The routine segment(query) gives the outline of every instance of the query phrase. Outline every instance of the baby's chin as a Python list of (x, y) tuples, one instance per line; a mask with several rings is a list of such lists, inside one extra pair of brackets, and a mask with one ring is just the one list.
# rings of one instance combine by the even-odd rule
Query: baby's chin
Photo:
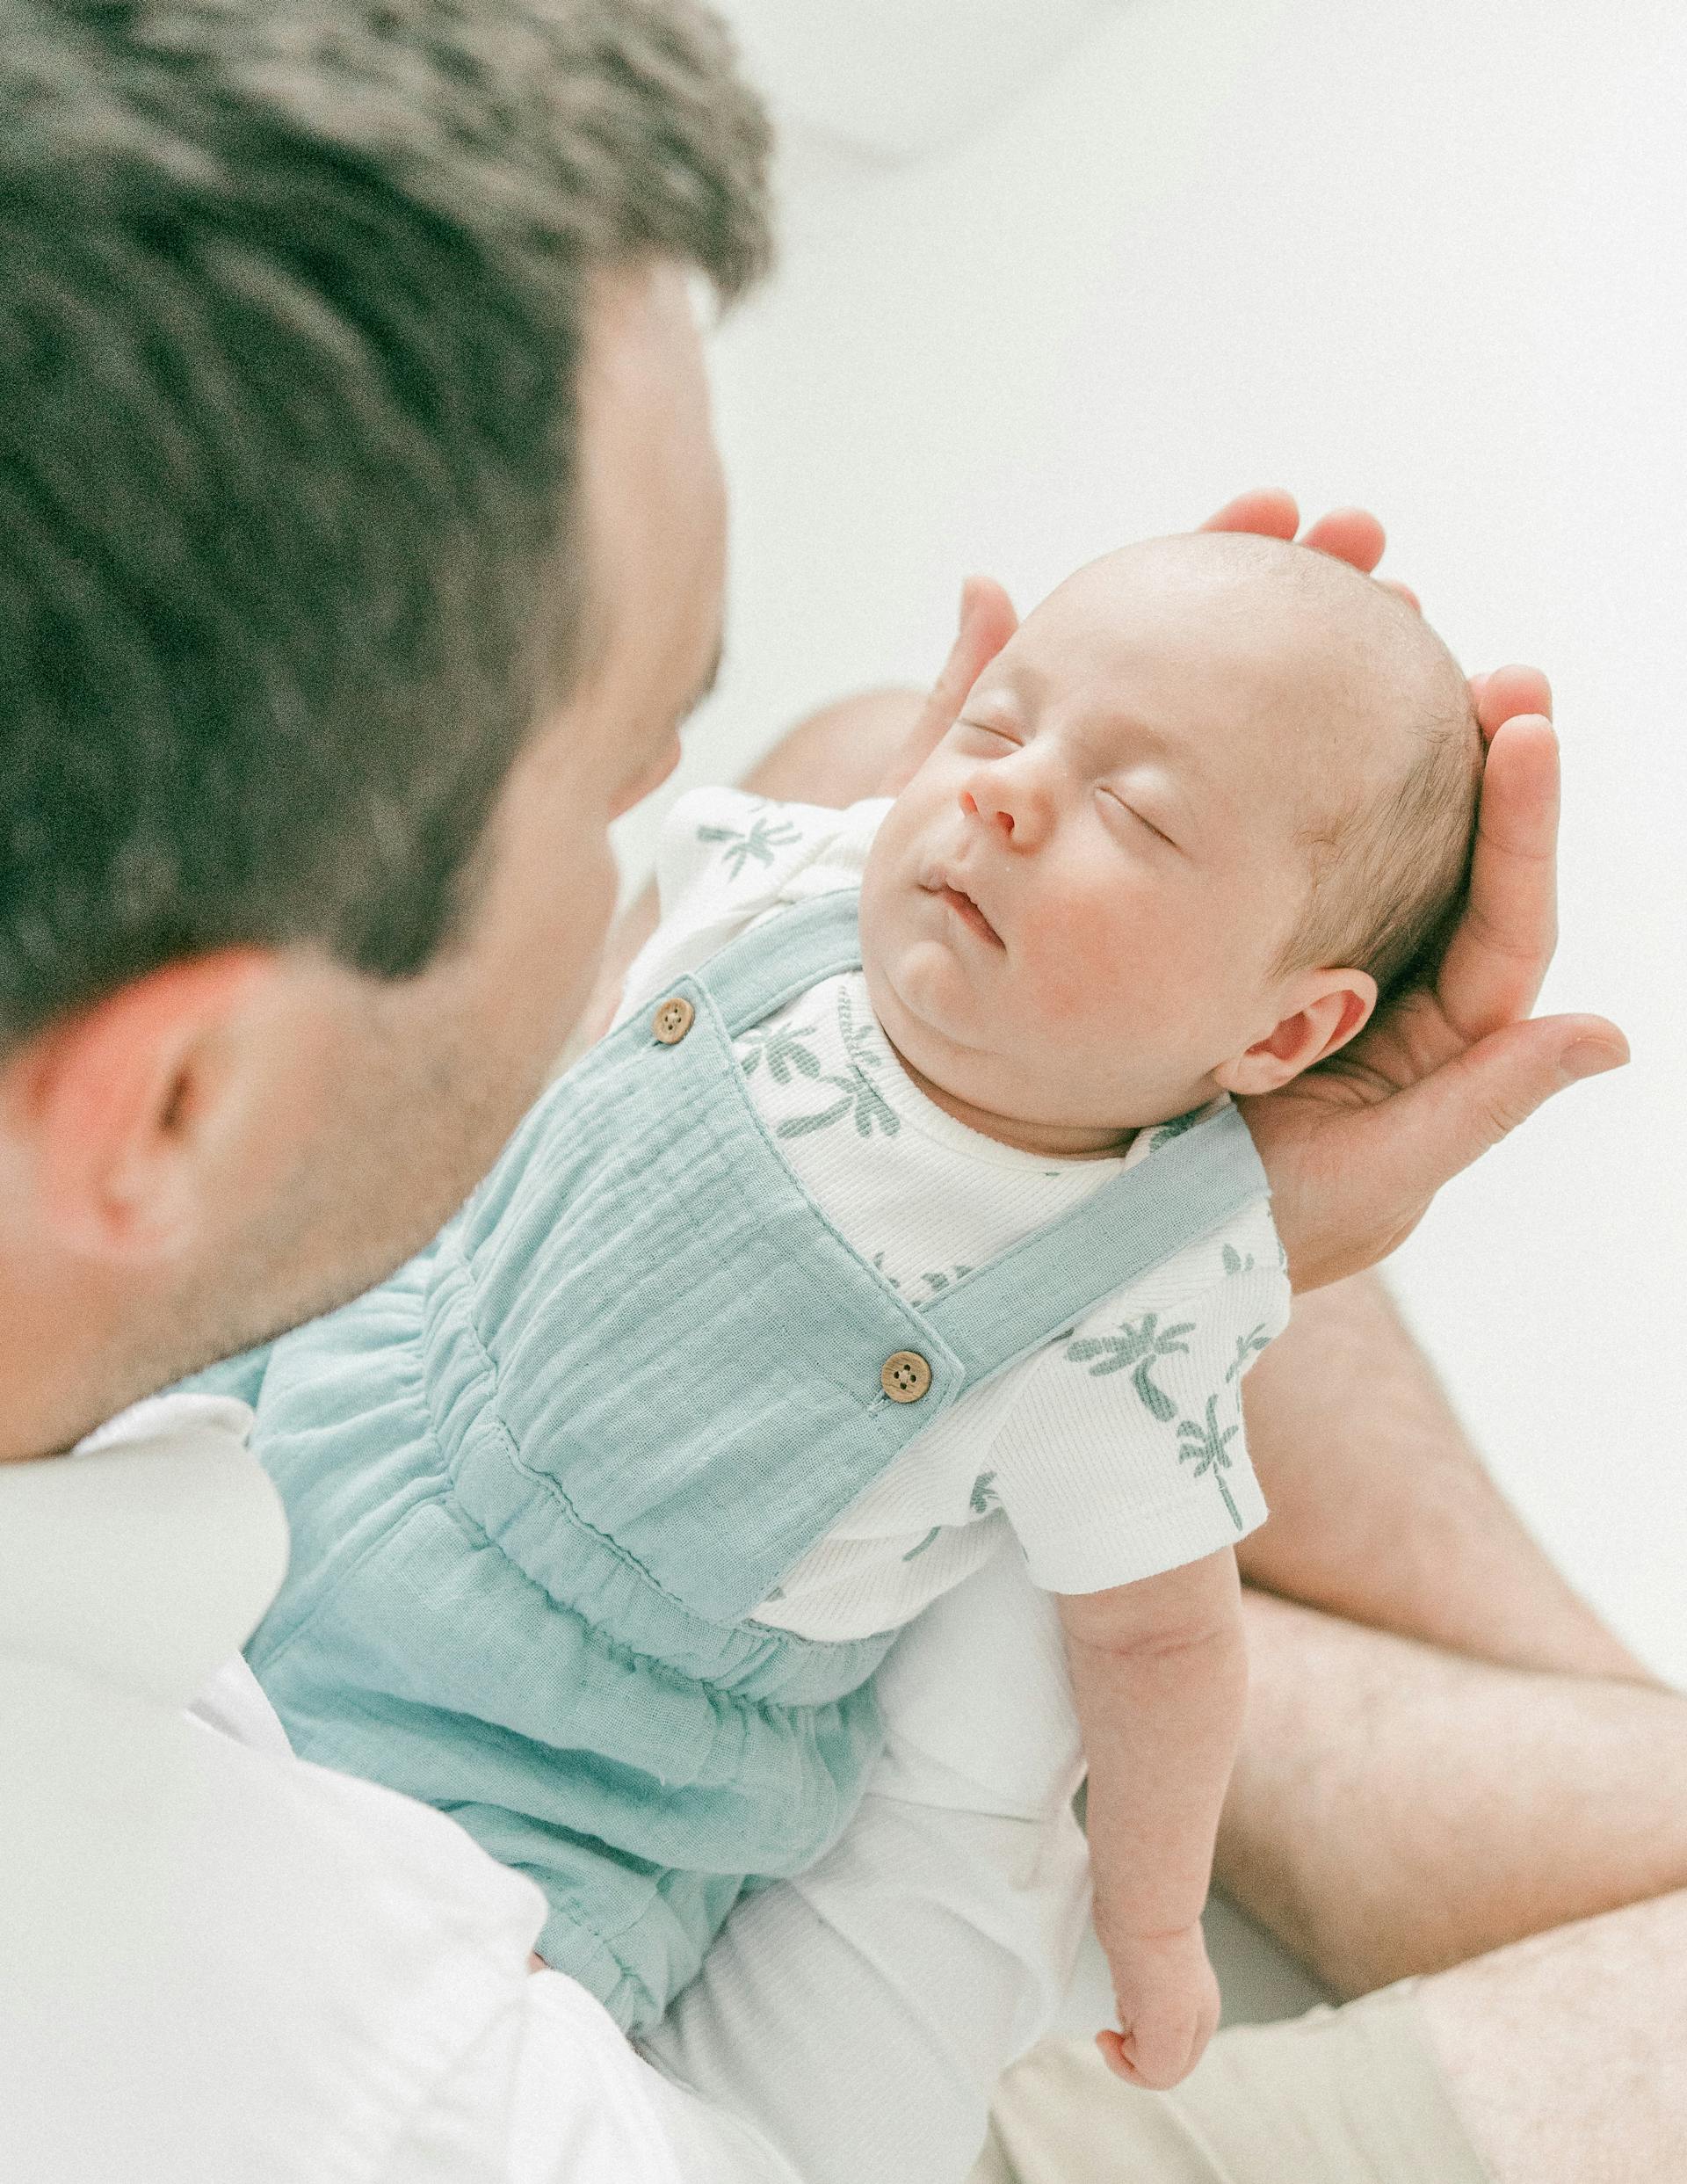
[(1031, 1032), (1017, 1041), (1000, 1005), (992, 1010), (920, 1005), (917, 961), (906, 982), (916, 997), (913, 1006), (898, 989), (898, 980), (866, 974), (877, 1020), (916, 1089), (953, 1118), (995, 1141), (1040, 1154), (1082, 1156), (1111, 1149), (1121, 1136), (1119, 1124), (1075, 1113), (1061, 1093), (1061, 1070), (1050, 1067), (1045, 1044)]

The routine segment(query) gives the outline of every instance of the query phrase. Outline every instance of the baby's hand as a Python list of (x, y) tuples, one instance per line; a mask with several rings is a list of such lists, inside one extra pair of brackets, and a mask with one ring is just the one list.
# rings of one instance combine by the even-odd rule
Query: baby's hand
[(1198, 1922), (1168, 1934), (1122, 1936), (1107, 1948), (1121, 2030), (1098, 2033), (1097, 2043), (1112, 2072), (1129, 2082), (1149, 2089), (1168, 2090), (1188, 2075), (1200, 2057), (1219, 2021), (1219, 1988), (1206, 1955), (1201, 1926)]

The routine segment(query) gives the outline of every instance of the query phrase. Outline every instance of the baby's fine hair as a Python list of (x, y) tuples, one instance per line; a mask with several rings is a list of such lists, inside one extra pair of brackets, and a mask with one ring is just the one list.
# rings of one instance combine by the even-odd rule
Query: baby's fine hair
[(1485, 749), (1466, 676), (1445, 645), (1410, 604), (1328, 555), (1295, 548), (1290, 564), (1298, 580), (1327, 593), (1355, 632), (1351, 701), (1360, 721), (1394, 715), (1405, 746), (1405, 758), (1383, 781), (1320, 814), (1305, 831), (1313, 876), (1303, 914), (1282, 951), (1278, 969), (1339, 965), (1367, 970), (1384, 997), (1432, 978), (1466, 900)]

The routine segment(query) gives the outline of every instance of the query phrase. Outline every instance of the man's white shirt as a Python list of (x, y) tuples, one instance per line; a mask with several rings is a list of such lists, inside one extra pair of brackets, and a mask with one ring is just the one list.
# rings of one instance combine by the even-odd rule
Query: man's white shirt
[(286, 1527), (274, 1491), (244, 1445), (245, 1406), (223, 1398), (177, 1397), (142, 1404), (62, 1459), (0, 1467), (0, 2177), (36, 2184), (941, 2184), (967, 2173), (996, 2076), (1053, 2015), (1084, 1916), (1083, 1855), (1068, 1809), (1079, 1760), (1055, 1627), (1013, 1557), (998, 1556), (906, 1636), (881, 1680), (888, 1746), (856, 1823), (826, 1860), (796, 1882), (747, 1898), (675, 2011), (639, 2055), (583, 1988), (526, 1964), (544, 1906), (532, 1883), (491, 1861), (451, 1820), (388, 1791), (300, 1762), (236, 1651), (274, 1597), (286, 1560)]

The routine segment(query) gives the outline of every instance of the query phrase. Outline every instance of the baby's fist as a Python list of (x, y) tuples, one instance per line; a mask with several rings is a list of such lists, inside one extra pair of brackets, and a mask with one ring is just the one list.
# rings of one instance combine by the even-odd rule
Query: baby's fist
[(1217, 2025), (1220, 2013), (1220, 1991), (1206, 1952), (1199, 1922), (1169, 1934), (1123, 1937), (1108, 1950), (1121, 2030), (1098, 2033), (1097, 2044), (1111, 2070), (1132, 2084), (1163, 2091), (1176, 2086), (1196, 2066)]

